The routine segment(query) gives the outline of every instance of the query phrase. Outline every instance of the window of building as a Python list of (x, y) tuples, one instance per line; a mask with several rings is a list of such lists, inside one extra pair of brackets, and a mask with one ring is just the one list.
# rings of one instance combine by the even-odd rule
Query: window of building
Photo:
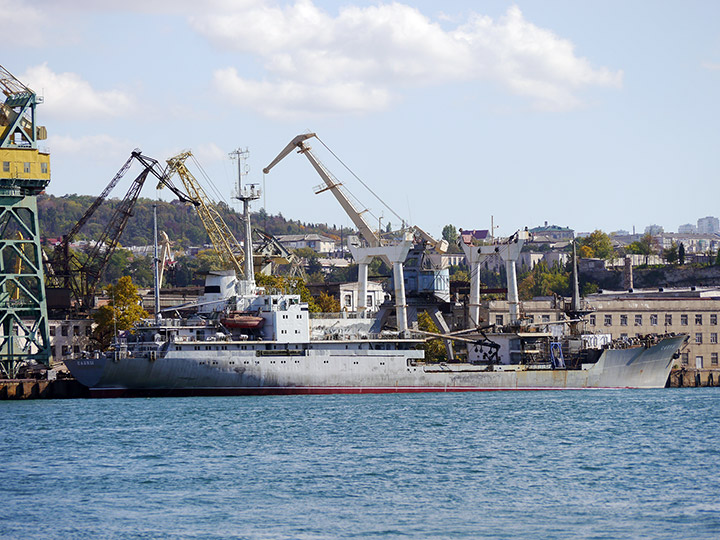
[(596, 324), (596, 317), (594, 314), (589, 316), (589, 323), (591, 326), (595, 326)]
[(718, 334), (716, 333), (711, 333), (710, 336), (710, 343), (715, 344), (719, 343), (718, 342)]
[(63, 345), (62, 348), (61, 353), (62, 351), (62, 356), (67, 356), (68, 354), (68, 347), (67, 345)]
[(718, 366), (718, 353), (716, 352), (712, 353), (711, 354), (711, 365), (714, 366)]
[(47, 174), (48, 170), (48, 164), (44, 162), (42, 163), (41, 164), (41, 170), (42, 174)]
[(56, 328), (54, 325), (50, 325), (52, 326), (49, 326), (49, 335), (50, 337), (54, 337), (55, 336)]
[(530, 315), (526, 317), (531, 324), (535, 322), (535, 318), (534, 315)]
[(504, 324), (503, 321), (503, 315), (496, 315), (496, 319), (495, 324), (501, 326)]
[(628, 334), (626, 333), (621, 333), (620, 336), (621, 339), (626, 339), (628, 338)]
[(681, 317), (681, 325), (686, 326), (688, 325), (688, 315), (686, 314), (682, 314)]
[(612, 315), (608, 314), (607, 314), (605, 315), (604, 316), (604, 326), (611, 326), (612, 324)]
[(86, 326), (85, 329), (85, 336), (91, 336), (92, 334), (92, 326)]
[(349, 293), (344, 296), (345, 300), (345, 306), (347, 307), (351, 307), (352, 305), (352, 297)]
[(702, 344), (702, 333), (695, 333), (695, 343), (698, 344)]
[(542, 315), (542, 322), (550, 322), (550, 315)]
[(73, 336), (79, 336), (80, 334), (80, 328), (78, 325), (74, 325), (73, 328)]
[(56, 358), (56, 348), (55, 346), (51, 346), (51, 356), (54, 358)]
[(696, 314), (695, 317), (695, 325), (701, 325), (703, 324), (702, 319), (703, 319), (702, 314)]
[(372, 307), (373, 305), (373, 299), (372, 295), (367, 295), (366, 302), (367, 307)]
[(643, 324), (642, 319), (642, 315), (640, 314), (636, 314), (635, 317), (635, 326), (640, 326)]
[(710, 314), (710, 324), (713, 325), (717, 325), (717, 314)]
[(689, 353), (687, 352), (683, 352), (681, 355), (681, 361), (683, 365), (688, 365), (689, 363)]
[(8, 161), (4, 161), (3, 164), (3, 172), (9, 172), (10, 170), (10, 162)]
[(77, 354), (80, 352), (80, 348), (79, 345), (74, 345), (73, 350), (74, 353)]
[(68, 336), (68, 326), (66, 325), (62, 325), (61, 328), (61, 335), (64, 336)]
[(628, 319), (627, 315), (623, 314), (621, 315), (620, 316), (620, 325), (623, 326), (627, 326), (628, 324)]
[(24, 162), (24, 172), (26, 173), (30, 173), (30, 162)]
[(666, 314), (665, 317), (665, 325), (672, 325), (672, 314)]
[(650, 324), (653, 326), (657, 326), (658, 324), (658, 315), (656, 314), (651, 314), (650, 317)]
[(701, 369), (704, 367), (703, 364), (703, 356), (698, 355), (695, 359), (695, 366), (697, 369)]

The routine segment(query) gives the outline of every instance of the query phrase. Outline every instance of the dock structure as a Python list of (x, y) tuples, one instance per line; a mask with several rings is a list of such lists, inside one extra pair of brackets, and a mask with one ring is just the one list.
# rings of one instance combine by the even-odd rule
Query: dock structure
[(37, 195), (45, 189), (50, 179), (49, 153), (38, 150), (38, 141), (46, 138), (46, 129), (36, 124), (35, 108), (43, 100), (8, 72), (4, 67), (0, 66), (0, 88), (6, 99), (0, 106), (0, 375), (11, 379), (16, 378), (21, 367), (31, 359), (47, 364), (50, 357), (50, 348), (45, 287), (37, 208)]

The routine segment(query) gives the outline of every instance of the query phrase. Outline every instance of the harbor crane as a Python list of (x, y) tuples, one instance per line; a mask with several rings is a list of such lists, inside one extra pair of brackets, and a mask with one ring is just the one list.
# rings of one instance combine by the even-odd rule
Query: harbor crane
[[(370, 247), (376, 247), (387, 243), (381, 239), (380, 234), (371, 227), (364, 215), (368, 210), (358, 210), (342, 187), (342, 183), (337, 180), (312, 151), (311, 147), (306, 142), (309, 138), (318, 137), (314, 132), (296, 136), (288, 144), (268, 166), (263, 169), (263, 174), (268, 174), (270, 170), (295, 149), (306, 157), (324, 182), (326, 187), (317, 190), (316, 194), (329, 190), (338, 201), (357, 228), (361, 236)], [(448, 244), (444, 239), (439, 241), (417, 226), (411, 226), (410, 230), (441, 253), (447, 252)]]
[[(192, 156), (191, 151), (185, 151), (167, 160), (169, 177), (177, 173), (190, 197), (194, 201), (196, 210), (211, 241), (222, 261), (232, 267), (238, 276), (242, 276), (245, 272), (243, 267), (244, 251), (212, 202), (196, 179), (185, 165), (186, 160)], [(246, 276), (246, 279), (253, 279), (253, 276)]]
[[(316, 190), (317, 194), (330, 190), (357, 228), (367, 246), (350, 246), (350, 250), (358, 266), (358, 310), (364, 312), (367, 308), (367, 287), (368, 267), (374, 257), (380, 257), (392, 264), (395, 296), (397, 328), (402, 334), (408, 329), (407, 318), (407, 307), (405, 295), (405, 282), (403, 266), (412, 248), (415, 237), (419, 237), (422, 243), (428, 244), (441, 253), (447, 250), (448, 245), (445, 240), (437, 241), (419, 227), (402, 228), (399, 232), (401, 238), (390, 241), (381, 238), (380, 233), (374, 230), (365, 218), (364, 214), (367, 210), (359, 211), (352, 202), (340, 183), (320, 161), (312, 151), (307, 140), (318, 136), (314, 133), (306, 133), (294, 137), (269, 165), (262, 170), (266, 175), (270, 170), (295, 149), (306, 157), (326, 185)], [(433, 279), (433, 284), (443, 280)], [(419, 280), (415, 279), (416, 288)], [(433, 314), (438, 310), (434, 307)]]
[[(135, 149), (124, 164), (102, 192), (68, 233), (64, 235), (62, 241), (56, 246), (52, 257), (49, 261), (50, 270), (48, 274), (54, 285), (69, 290), (78, 307), (86, 309), (91, 308), (92, 298), (102, 275), (117, 247), (121, 235), (133, 210), (138, 197), (147, 177), (151, 174), (156, 177), (161, 185), (169, 188), (181, 201), (195, 204), (188, 196), (173, 185), (169, 177), (156, 160), (148, 156), (143, 155), (140, 149)], [(124, 198), (114, 210), (100, 237), (92, 246), (83, 260), (78, 259), (70, 250), (71, 243), (136, 160), (144, 167), (132, 182)]]

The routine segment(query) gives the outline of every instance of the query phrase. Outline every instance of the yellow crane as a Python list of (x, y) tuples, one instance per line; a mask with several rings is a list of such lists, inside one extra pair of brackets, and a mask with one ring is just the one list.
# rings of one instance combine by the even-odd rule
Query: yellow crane
[[(244, 253), (242, 248), (217, 210), (214, 204), (192, 174), (185, 165), (186, 160), (192, 156), (191, 151), (185, 151), (167, 160), (168, 169), (165, 176), (169, 178), (176, 172), (181, 180), (187, 193), (197, 204), (195, 208), (214, 247), (223, 262), (232, 266), (239, 278), (244, 275), (243, 267)], [(252, 279), (251, 275), (245, 279)]]

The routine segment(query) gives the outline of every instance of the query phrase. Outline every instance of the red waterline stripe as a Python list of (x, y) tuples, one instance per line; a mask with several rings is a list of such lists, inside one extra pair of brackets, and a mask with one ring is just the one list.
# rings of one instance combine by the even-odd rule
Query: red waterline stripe
[(495, 388), (481, 387), (251, 387), (247, 388), (187, 388), (165, 389), (133, 389), (111, 388), (96, 388), (90, 389), (90, 397), (95, 398), (147, 397), (178, 397), (211, 396), (296, 395), (319, 394), (370, 394), (403, 393), (459, 392), (516, 391), (577, 390), (610, 389), (624, 389), (632, 387), (607, 387), (595, 388), (573, 387), (499, 387)]

